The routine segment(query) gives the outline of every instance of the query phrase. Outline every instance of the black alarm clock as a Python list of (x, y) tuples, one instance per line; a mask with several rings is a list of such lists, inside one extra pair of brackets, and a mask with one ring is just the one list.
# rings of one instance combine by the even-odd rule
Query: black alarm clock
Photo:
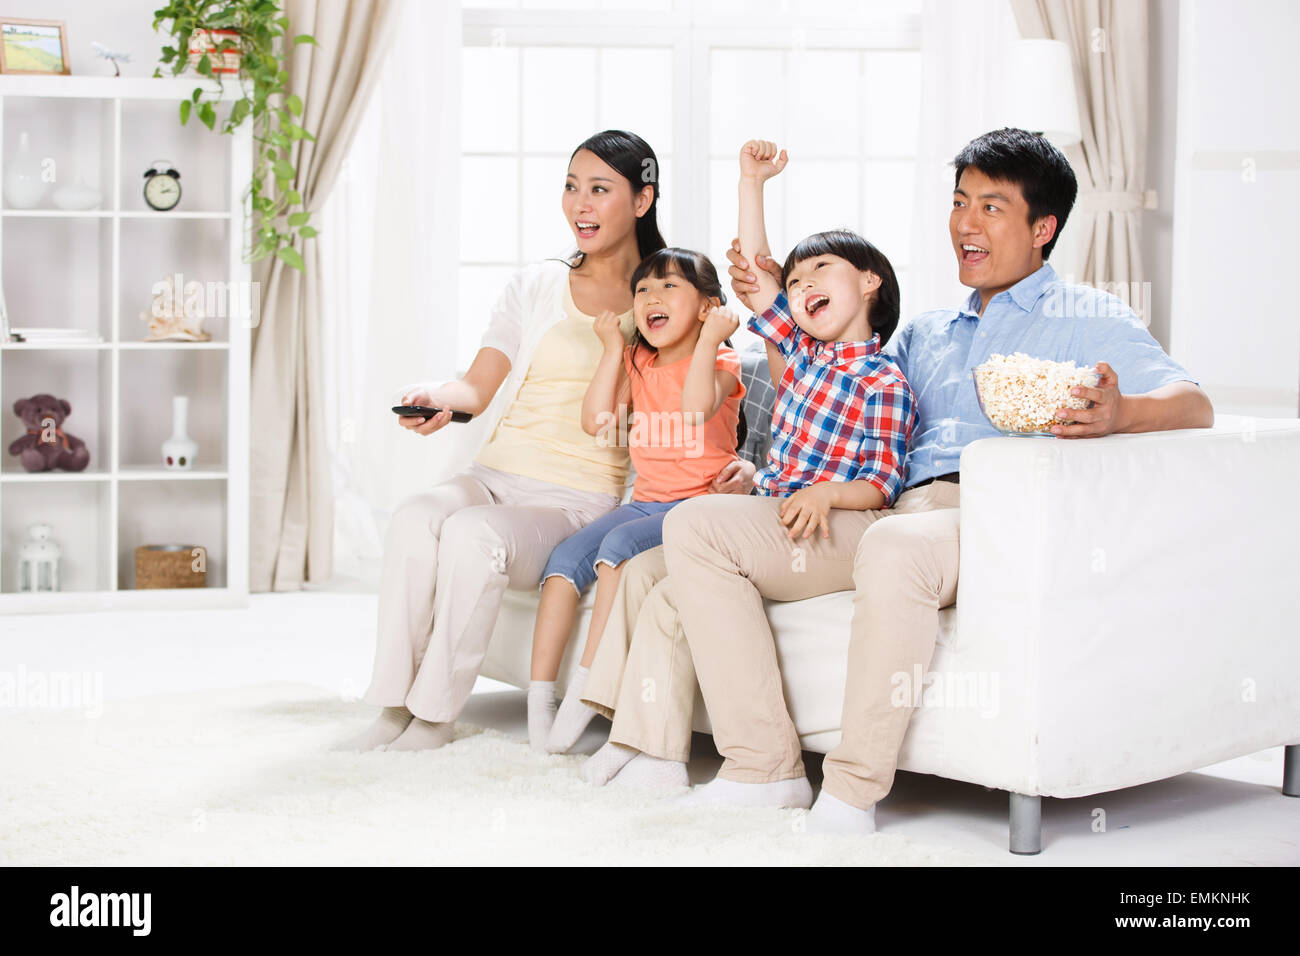
[(159, 211), (168, 211), (176, 207), (181, 198), (180, 173), (174, 169), (167, 160), (158, 160), (143, 174), (145, 181), (143, 191), (145, 201), (153, 209)]

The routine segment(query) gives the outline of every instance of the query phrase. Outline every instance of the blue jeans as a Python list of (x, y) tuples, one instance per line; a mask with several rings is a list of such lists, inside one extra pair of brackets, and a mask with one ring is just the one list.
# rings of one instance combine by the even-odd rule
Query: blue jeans
[(629, 502), (598, 518), (554, 547), (542, 576), (542, 582), (552, 576), (561, 576), (570, 582), (581, 595), (596, 579), (595, 565), (604, 562), (614, 567), (639, 554), (662, 545), (662, 525), (667, 512), (682, 501), (668, 502)]

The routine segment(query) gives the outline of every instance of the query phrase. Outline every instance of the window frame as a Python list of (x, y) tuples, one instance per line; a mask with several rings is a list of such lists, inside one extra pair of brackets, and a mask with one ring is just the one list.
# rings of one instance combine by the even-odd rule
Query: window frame
[[(671, 155), (674, 178), (667, 195), (674, 235), (684, 245), (708, 243), (710, 162), (710, 53), (715, 49), (788, 51), (802, 49), (822, 49), (864, 52), (882, 50), (921, 51), (921, 16), (919, 12), (889, 12), (866, 7), (861, 22), (844, 26), (834, 18), (797, 14), (795, 4), (770, 4), (768, 12), (758, 11), (763, 25), (736, 25), (732, 16), (699, 8), (685, 0), (673, 0), (669, 11), (542, 10), (464, 8), (462, 46), (565, 47), (598, 47), (605, 46), (669, 48), (673, 51), (673, 149)], [(523, 159), (551, 154), (525, 150), (521, 130), (518, 149), (511, 153), (460, 150), (460, 156), (513, 156), (518, 159), (519, 189), (523, 191)], [(516, 262), (460, 260), (460, 266), (523, 266), (523, 226), (521, 205)], [(916, 160), (915, 153), (895, 156), (873, 155), (869, 159)], [(522, 97), (523, 70), (519, 77)]]

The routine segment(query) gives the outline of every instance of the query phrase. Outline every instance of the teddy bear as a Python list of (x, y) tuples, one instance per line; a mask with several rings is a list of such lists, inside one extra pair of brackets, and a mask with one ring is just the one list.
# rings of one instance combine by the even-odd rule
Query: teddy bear
[(87, 467), (90, 455), (85, 443), (80, 439), (63, 431), (62, 426), (71, 409), (67, 401), (44, 393), (14, 402), (14, 411), (26, 425), (26, 433), (10, 444), (9, 454), (18, 455), (26, 472), (38, 472), (59, 469), (70, 471), (81, 471)]

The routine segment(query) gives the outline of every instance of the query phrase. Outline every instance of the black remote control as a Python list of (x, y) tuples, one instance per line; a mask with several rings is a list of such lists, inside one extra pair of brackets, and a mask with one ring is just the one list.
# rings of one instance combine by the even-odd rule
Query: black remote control
[[(430, 418), (442, 412), (441, 408), (417, 405), (398, 405), (392, 407), (393, 412), (405, 417), (418, 417)], [(452, 411), (451, 422), (465, 423), (471, 421), (473, 416), (469, 412)]]

